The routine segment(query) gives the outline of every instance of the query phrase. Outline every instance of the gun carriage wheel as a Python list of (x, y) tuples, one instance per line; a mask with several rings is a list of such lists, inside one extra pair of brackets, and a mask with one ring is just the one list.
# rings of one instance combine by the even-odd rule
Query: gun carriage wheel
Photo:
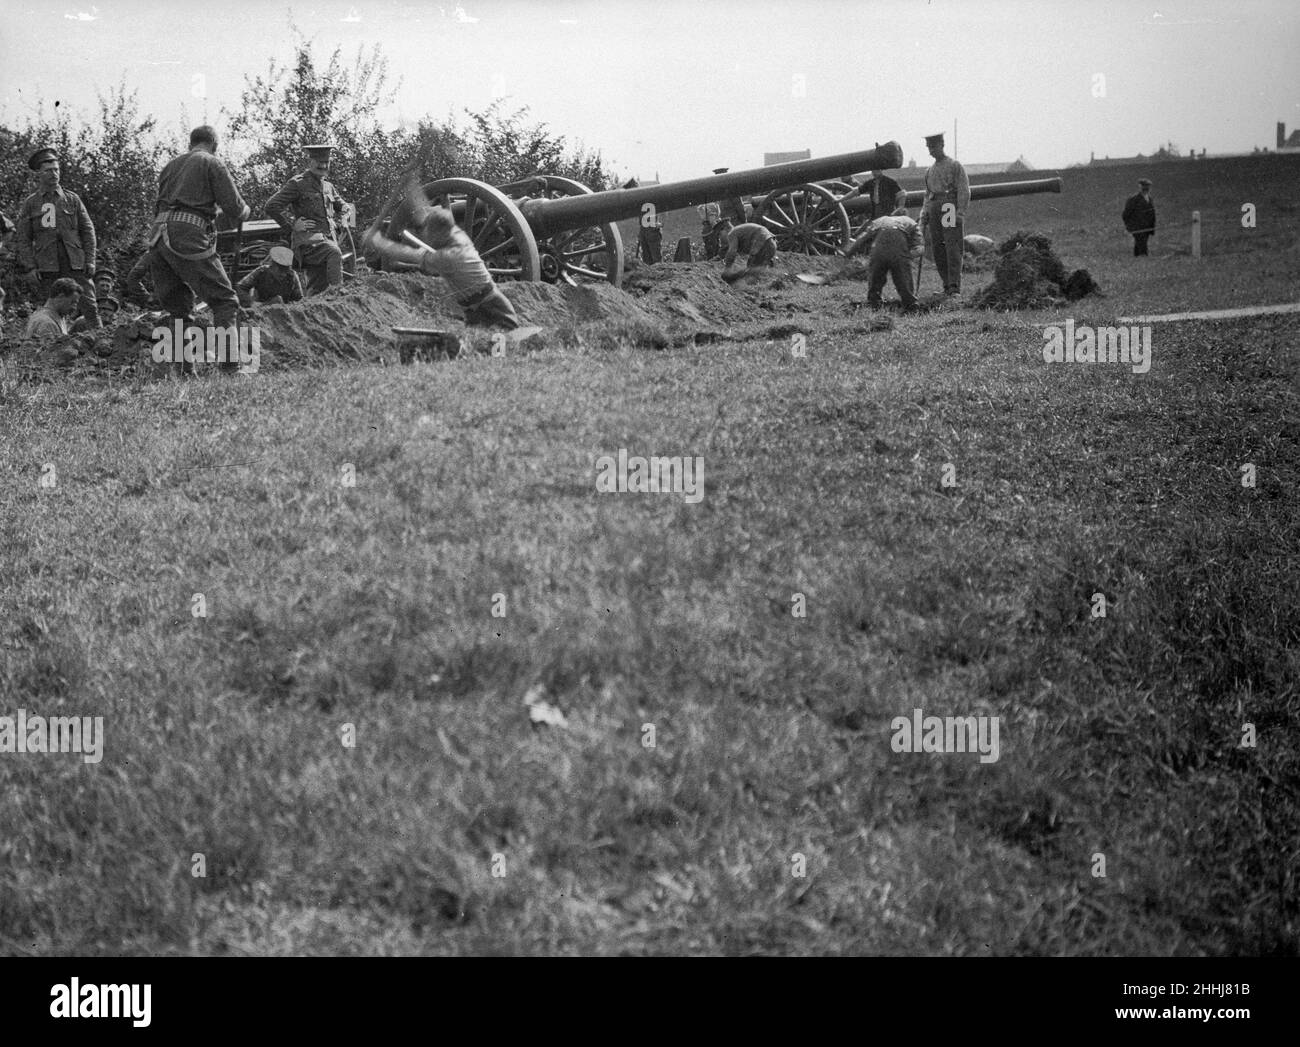
[(778, 249), (786, 252), (814, 255), (831, 254), (851, 240), (850, 221), (834, 190), (810, 183), (773, 191), (763, 199), (756, 212), (756, 219), (775, 234)]
[[(494, 280), (515, 279), (535, 282), (543, 277), (536, 240), (527, 222), (513, 201), (502, 191), (486, 183), (467, 178), (446, 178), (427, 183), (422, 187), (427, 202), (449, 208), (462, 229), (467, 233)], [(419, 235), (409, 203), (404, 200), (393, 214), (387, 236), (399, 240), (403, 230), (408, 229)]]

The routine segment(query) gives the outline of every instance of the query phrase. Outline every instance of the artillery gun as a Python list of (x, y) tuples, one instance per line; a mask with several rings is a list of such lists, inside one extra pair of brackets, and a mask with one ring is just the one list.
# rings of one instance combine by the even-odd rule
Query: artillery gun
[[(806, 191), (818, 180), (845, 179), (858, 170), (899, 168), (904, 160), (899, 143), (889, 142), (872, 149), (659, 185), (595, 192), (571, 179), (540, 175), (498, 186), (467, 178), (444, 178), (423, 185), (425, 199), (449, 208), (472, 241), (494, 278), (574, 284), (589, 281), (607, 281), (617, 286), (622, 282), (624, 252), (616, 222), (652, 213), (663, 213), (729, 197), (769, 193), (796, 185)], [(765, 217), (766, 225), (788, 242), (806, 242), (819, 253), (846, 244), (851, 235), (850, 217), (833, 193), (816, 193), (817, 205)], [(414, 224), (410, 203), (403, 202), (392, 215), (388, 236), (395, 239)]]

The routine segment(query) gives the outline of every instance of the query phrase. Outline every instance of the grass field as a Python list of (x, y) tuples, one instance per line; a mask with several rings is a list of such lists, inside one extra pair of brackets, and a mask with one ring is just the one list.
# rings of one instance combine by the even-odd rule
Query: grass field
[[(223, 381), (30, 384), (0, 377), (0, 714), (104, 716), (104, 759), (0, 752), (0, 951), (7, 953), (267, 953), (1297, 954), (1300, 950), (1300, 757), (1299, 382), (1295, 316), (1156, 326), (1151, 370), (1043, 363), (1039, 314), (931, 313), (874, 333), (840, 307), (856, 288), (800, 289), (808, 355), (762, 325), (740, 340), (648, 350), (618, 336), (557, 344), (539, 353), (422, 366), (301, 369)], [(1300, 261), (1286, 166), (1262, 184), (1260, 242), (1204, 259), (1129, 259), (1124, 238), (1090, 231), (1071, 193), (1029, 199), (1072, 212), (1022, 221), (1052, 234), (1067, 265), (1087, 265), (1108, 293), (1071, 313), (1080, 323), (1166, 309), (1295, 300)], [(893, 751), (891, 722), (914, 712), (1000, 717), (1000, 758)], [(628, 453), (702, 457), (704, 496), (597, 492), (597, 457)], [(524, 698), (542, 696), (566, 725), (533, 725)]]

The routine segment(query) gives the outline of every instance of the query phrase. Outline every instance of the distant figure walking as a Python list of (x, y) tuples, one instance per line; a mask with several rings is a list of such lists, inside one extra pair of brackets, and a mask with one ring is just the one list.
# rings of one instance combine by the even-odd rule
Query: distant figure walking
[(1138, 180), (1139, 192), (1127, 199), (1122, 215), (1122, 219), (1127, 230), (1134, 237), (1134, 257), (1148, 255), (1148, 240), (1155, 232), (1156, 214), (1150, 191), (1151, 183), (1149, 179), (1143, 178)]

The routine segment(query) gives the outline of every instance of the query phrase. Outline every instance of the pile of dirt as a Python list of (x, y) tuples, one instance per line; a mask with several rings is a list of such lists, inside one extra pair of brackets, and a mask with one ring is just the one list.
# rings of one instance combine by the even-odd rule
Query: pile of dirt
[[(803, 301), (807, 287), (790, 274), (800, 271), (838, 274), (838, 260), (783, 255), (777, 268), (762, 268), (730, 285), (722, 279), (720, 263), (668, 264), (635, 267), (625, 278), (622, 290), (605, 283), (575, 286), (505, 281), (500, 289), (512, 301), (523, 325), (542, 327), (548, 334), (536, 344), (612, 344), (620, 340), (649, 349), (729, 337), (733, 328), (767, 322), (771, 313), (812, 311)], [(367, 273), (319, 296), (293, 304), (261, 306), (243, 312), (240, 322), (257, 327), (261, 370), (278, 370), (330, 363), (396, 361), (399, 354), (393, 327), (419, 327), (464, 333), (463, 313), (445, 281), (411, 273)], [(151, 358), (153, 326), (166, 321), (160, 314), (148, 314), (133, 320), (121, 319), (109, 330), (64, 338), (46, 347), (18, 343), (6, 353), (29, 377), (70, 370), (117, 374), (161, 375)], [(193, 317), (199, 327), (212, 322), (205, 309)], [(474, 349), (482, 340), (477, 332), (466, 341)]]
[(1080, 299), (1092, 293), (1099, 293), (1100, 289), (1086, 269), (1078, 269), (1068, 273), (1052, 248), (1050, 239), (1043, 234), (1019, 230), (999, 246), (993, 283), (972, 297), (971, 303), (975, 308), (1005, 310), (1045, 308)]

